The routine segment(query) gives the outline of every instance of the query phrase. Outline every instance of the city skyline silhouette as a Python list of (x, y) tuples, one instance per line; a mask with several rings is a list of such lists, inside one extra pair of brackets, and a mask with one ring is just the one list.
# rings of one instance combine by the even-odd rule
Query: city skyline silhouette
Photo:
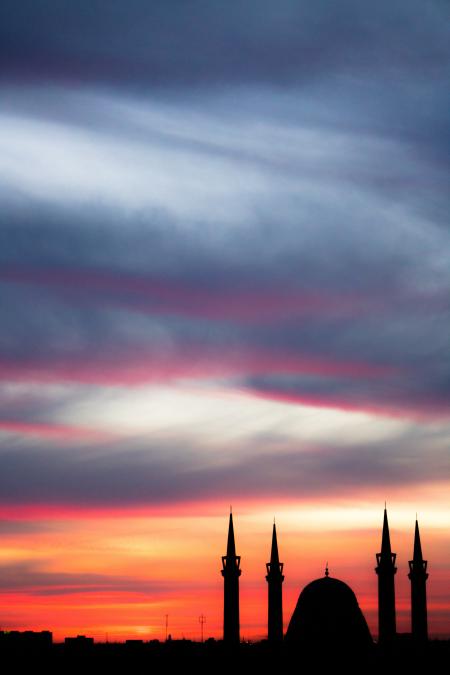
[[(298, 601), (290, 620), (285, 625), (283, 613), (283, 601), (284, 563), (280, 563), (275, 518), (273, 523), (269, 560), (266, 564), (267, 598), (266, 608), (267, 624), (265, 635), (261, 638), (274, 645), (280, 644), (287, 638), (287, 643), (314, 644), (316, 639), (312, 636), (325, 635), (329, 629), (328, 642), (340, 635), (338, 642), (344, 642), (346, 633), (360, 635), (361, 644), (377, 642), (382, 645), (394, 643), (400, 635), (409, 635), (414, 644), (425, 644), (428, 640), (428, 618), (427, 599), (428, 561), (423, 558), (419, 526), (416, 513), (413, 546), (407, 576), (410, 581), (410, 608), (409, 631), (397, 632), (396, 615), (395, 575), (398, 569), (395, 565), (397, 554), (392, 552), (387, 510), (385, 503), (381, 539), (381, 551), (375, 555), (377, 565), (374, 570), (378, 578), (378, 620), (376, 629), (370, 632), (352, 589), (344, 582), (331, 576), (327, 560), (323, 577), (308, 582), (300, 593)], [(237, 556), (232, 508), (230, 506), (226, 551), (222, 557), (223, 597), (223, 619), (221, 635), (213, 637), (223, 640), (226, 645), (235, 646), (241, 642), (240, 597), (239, 580), (242, 573), (241, 556)], [(165, 614), (165, 641), (173, 640), (172, 629), (169, 633), (169, 614)], [(203, 613), (199, 615), (201, 635), (200, 642), (204, 642), (204, 628), (206, 617)], [(14, 630), (2, 630), (6, 634), (22, 634)], [(338, 607), (342, 596), (344, 604), (342, 610)], [(64, 640), (76, 640), (73, 635)], [(47, 632), (43, 631), (45, 641)], [(183, 630), (182, 639), (186, 638)], [(141, 637), (136, 642), (143, 642)], [(347, 610), (345, 603), (349, 603)]]
[(122, 643), (105, 641), (97, 644), (92, 636), (81, 635), (66, 637), (63, 644), (54, 643), (51, 631), (0, 631), (0, 652), (6, 662), (13, 662), (20, 668), (38, 664), (48, 672), (60, 672), (70, 668), (83, 668), (89, 672), (102, 668), (118, 667), (133, 668), (193, 668), (205, 672), (233, 669), (237, 672), (287, 672), (302, 663), (304, 667), (343, 669), (347, 672), (376, 672), (381, 666), (387, 673), (400, 667), (427, 669), (442, 668), (450, 654), (450, 640), (428, 640), (426, 588), (428, 562), (423, 559), (418, 520), (415, 521), (413, 553), (408, 575), (411, 585), (410, 633), (402, 634), (396, 631), (396, 609), (394, 585), (396, 553), (392, 553), (387, 513), (385, 505), (381, 538), (381, 551), (375, 554), (377, 565), (374, 571), (378, 578), (378, 638), (374, 641), (354, 592), (348, 584), (332, 576), (327, 562), (322, 577), (308, 582), (301, 592), (285, 633), (283, 626), (282, 595), (284, 563), (280, 563), (276, 526), (273, 522), (269, 561), (266, 565), (268, 589), (267, 598), (267, 632), (264, 640), (250, 642), (241, 639), (239, 579), (242, 573), (241, 556), (237, 553), (232, 509), (229, 515), (226, 554), (221, 557), (223, 584), (223, 629), (221, 639), (204, 638), (205, 615), (200, 614), (201, 640), (174, 639), (169, 631), (169, 615), (165, 615), (166, 640), (129, 639)]

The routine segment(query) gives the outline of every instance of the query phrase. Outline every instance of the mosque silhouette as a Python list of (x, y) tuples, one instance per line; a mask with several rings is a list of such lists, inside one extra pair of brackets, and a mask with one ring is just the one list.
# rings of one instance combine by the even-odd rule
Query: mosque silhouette
[(422, 674), (447, 672), (450, 659), (450, 640), (428, 640), (426, 595), (427, 561), (423, 560), (417, 519), (415, 526), (413, 558), (409, 562), (409, 577), (411, 584), (412, 635), (399, 635), (396, 631), (395, 594), (396, 555), (391, 549), (387, 513), (385, 508), (382, 536), (381, 551), (376, 554), (378, 586), (379, 629), (378, 644), (374, 642), (353, 590), (343, 581), (331, 577), (326, 567), (324, 576), (307, 584), (300, 594), (285, 634), (283, 630), (282, 586), (284, 579), (284, 564), (280, 561), (275, 523), (273, 527), (270, 561), (266, 563), (266, 579), (268, 586), (268, 639), (253, 642), (241, 641), (239, 613), (239, 579), (241, 575), (241, 558), (236, 552), (232, 513), (229, 518), (227, 552), (222, 558), (222, 573), (224, 581), (224, 640), (209, 639), (198, 641), (168, 638), (164, 641), (132, 639), (125, 642), (95, 642), (92, 637), (81, 636), (68, 638), (62, 643), (53, 643), (51, 632), (13, 631), (0, 631), (0, 662), (13, 663), (15, 672), (33, 673), (41, 670), (48, 675), (75, 672), (84, 674), (104, 672), (139, 673), (143, 672), (160, 673), (165, 672), (227, 675), (313, 673), (342, 673), (346, 675), (413, 674), (417, 672)]
[[(327, 564), (324, 576), (307, 584), (300, 594), (285, 635), (283, 635), (282, 586), (284, 580), (283, 565), (279, 558), (276, 526), (274, 522), (273, 526), (270, 562), (266, 563), (268, 590), (268, 642), (274, 644), (282, 642), (292, 648), (315, 649), (324, 645), (333, 649), (346, 649), (355, 652), (369, 649), (373, 642), (366, 620), (358, 604), (356, 596), (352, 589), (341, 580), (330, 577)], [(395, 594), (396, 555), (391, 548), (387, 511), (385, 507), (383, 521), (381, 551), (375, 555), (377, 564), (375, 571), (378, 577), (378, 643), (387, 646), (394, 644), (397, 638), (396, 625)], [(239, 595), (239, 578), (241, 574), (241, 556), (236, 554), (233, 520), (233, 516), (230, 510), (227, 549), (227, 553), (222, 558), (222, 575), (224, 579), (224, 608), (223, 641), (229, 645), (238, 645), (240, 640)], [(427, 561), (423, 559), (417, 518), (415, 524), (413, 558), (409, 562), (409, 577), (411, 584), (411, 636), (416, 644), (425, 644), (428, 640), (426, 595)]]

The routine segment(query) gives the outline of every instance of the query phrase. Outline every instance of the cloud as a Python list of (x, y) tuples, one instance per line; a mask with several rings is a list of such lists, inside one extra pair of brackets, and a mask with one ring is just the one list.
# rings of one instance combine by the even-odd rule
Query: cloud
[[(218, 222), (213, 232), (199, 224), (179, 226), (171, 216), (144, 214), (136, 221), (132, 216), (114, 213), (110, 208), (57, 208), (34, 201), (4, 210), (1, 231), (0, 305), (5, 327), (0, 344), (0, 369), (5, 379), (73, 380), (94, 383), (135, 383), (184, 377), (225, 377), (266, 395), (316, 396), (323, 404), (402, 410), (425, 408), (443, 414), (448, 403), (447, 379), (449, 259), (448, 232), (416, 216), (412, 221), (385, 219), (380, 208), (380, 226), (373, 230), (360, 226), (352, 212), (337, 230), (330, 217), (336, 202), (324, 203), (316, 221), (302, 220), (296, 228), (292, 223), (293, 213), (277, 217), (276, 195), (262, 222), (255, 221), (230, 232)], [(304, 377), (312, 373), (322, 376), (312, 386)], [(346, 375), (337, 382), (335, 375)]]
[(177, 444), (132, 441), (88, 448), (81, 447), (65, 451), (60, 447), (29, 446), (21, 442), (10, 447), (4, 442), (0, 454), (2, 470), (0, 484), (3, 504), (75, 505), (81, 508), (105, 506), (113, 507), (138, 506), (235, 498), (246, 499), (272, 497), (279, 499), (330, 495), (367, 493), (370, 489), (382, 488), (387, 490), (402, 486), (441, 481), (449, 471), (448, 433), (436, 435), (432, 427), (424, 431), (407, 429), (395, 439), (395, 445), (390, 439), (350, 445), (334, 443), (304, 444), (300, 449), (296, 442), (259, 436), (241, 448), (228, 443), (221, 462), (219, 452), (211, 454), (199, 445), (192, 447), (186, 440)]
[(240, 381), (240, 385), (259, 395), (293, 403), (335, 407), (345, 410), (361, 410), (402, 416), (409, 413), (420, 419), (442, 415), (448, 418), (449, 410), (448, 400), (450, 395), (448, 372), (437, 370), (431, 375), (431, 368), (420, 377), (418, 370), (414, 372), (405, 369), (377, 378), (353, 378), (335, 377), (330, 373), (328, 377), (324, 377), (305, 374), (267, 375), (244, 378)]
[[(88, 207), (57, 206), (31, 198), (8, 201), (1, 217), (0, 305), (5, 326), (0, 343), (0, 369), (5, 379), (73, 380), (94, 383), (127, 384), (184, 377), (221, 377), (267, 395), (315, 398), (326, 405), (393, 408), (392, 412), (426, 409), (443, 415), (448, 404), (448, 293), (450, 285), (449, 232), (426, 219), (412, 207), (396, 221), (380, 197), (373, 198), (379, 220), (376, 227), (369, 227), (367, 206), (343, 212), (337, 225), (336, 199), (324, 197), (313, 217), (298, 216), (288, 203), (280, 210), (276, 189), (261, 220), (256, 213), (251, 221), (230, 229), (226, 223), (180, 222), (168, 212), (143, 211), (139, 217), (99, 204)], [(317, 375), (313, 389), (306, 375)]]
[(12, 420), (3, 420), (0, 420), (0, 432), (23, 435), (30, 435), (40, 437), (47, 437), (70, 441), (74, 439), (84, 438), (91, 442), (111, 436), (109, 433), (85, 428), (78, 426), (73, 426), (56, 424), (27, 422)]
[[(82, 400), (98, 405), (106, 388), (124, 391), (151, 383), (175, 388), (180, 381), (292, 404), (374, 412), (423, 421), (448, 417), (450, 372), (448, 354), (450, 271), (447, 182), (448, 113), (442, 87), (449, 42), (442, 3), (392, 2), (361, 8), (361, 3), (250, 3), (234, 8), (216, 3), (180, 3), (175, 12), (168, 3), (112, 2), (8, 3), (0, 11), (0, 40), (2, 107), (0, 118), (0, 313), (1, 317), (0, 352), (4, 499), (45, 502), (108, 503), (115, 494), (119, 503), (190, 499), (195, 491), (209, 499), (215, 492), (284, 493), (320, 491), (330, 485), (375, 485), (436, 480), (445, 463), (440, 448), (432, 450), (413, 424), (416, 436), (394, 446), (341, 447), (328, 443), (297, 453), (278, 448), (274, 459), (258, 458), (253, 443), (227, 466), (209, 464), (199, 448), (149, 444), (147, 453), (124, 448), (122, 436), (108, 438), (77, 418)], [(210, 447), (217, 443), (213, 428), (208, 428)]]
[(20, 536), (25, 535), (32, 535), (37, 533), (52, 532), (59, 529), (55, 524), (47, 521), (38, 521), (16, 520), (0, 519), (0, 534), (6, 537), (18, 535)]
[(125, 7), (122, 3), (84, 0), (75, 5), (68, 0), (59, 3), (43, 2), (38, 7), (30, 0), (18, 4), (7, 0), (2, 5), (1, 59), (7, 66), (6, 77), (51, 78), (75, 81), (98, 81), (145, 86), (169, 84), (186, 87), (193, 84), (251, 80), (280, 83), (317, 78), (325, 72), (343, 70), (356, 74), (366, 74), (375, 70), (391, 76), (416, 71), (431, 75), (443, 66), (448, 49), (445, 4), (437, 1), (424, 5), (415, 1), (382, 2), (364, 8), (355, 0), (347, 0), (335, 6), (326, 1), (312, 3), (287, 1), (274, 5), (268, 1), (240, 4), (232, 7), (200, 0), (189, 4), (177, 3), (175, 8), (164, 2), (147, 3), (142, 0), (131, 0)]
[(131, 577), (91, 573), (67, 573), (54, 571), (50, 572), (45, 570), (46, 561), (41, 560), (37, 561), (29, 560), (0, 564), (0, 593), (26, 593), (33, 596), (66, 595), (92, 593), (117, 593), (154, 595), (168, 593), (177, 584), (172, 580), (168, 583), (153, 581)]

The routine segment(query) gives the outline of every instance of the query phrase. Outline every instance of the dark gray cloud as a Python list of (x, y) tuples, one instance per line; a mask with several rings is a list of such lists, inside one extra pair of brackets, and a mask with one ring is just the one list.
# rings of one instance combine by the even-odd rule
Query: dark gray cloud
[(284, 375), (286, 376), (256, 376), (241, 380), (240, 385), (262, 395), (302, 403), (335, 405), (337, 408), (362, 409), (395, 413), (405, 405), (423, 416), (439, 414), (448, 415), (450, 396), (450, 373), (444, 361), (441, 367), (437, 362), (434, 373), (429, 366), (423, 373), (418, 368), (414, 371), (405, 369), (379, 378), (357, 378)]
[(259, 80), (280, 83), (315, 78), (323, 73), (346, 71), (362, 77), (374, 72), (398, 79), (412, 71), (424, 77), (433, 76), (441, 70), (448, 51), (447, 4), (437, 1), (425, 4), (416, 0), (396, 0), (362, 5), (356, 0), (334, 3), (328, 1), (300, 2), (289, 0), (275, 4), (267, 0), (232, 4), (202, 0), (191, 2), (148, 2), (137, 0), (127, 2), (98, 0), (43, 2), (5, 0), (2, 4), (0, 27), (1, 59), (4, 65), (4, 77), (55, 78), (76, 81), (96, 80), (123, 84), (136, 83), (142, 86), (175, 84), (188, 86), (194, 83)]
[(0, 493), (5, 503), (76, 504), (80, 507), (142, 505), (224, 498), (272, 497), (276, 498), (341, 494), (342, 490), (355, 493), (378, 487), (388, 490), (392, 487), (440, 481), (449, 472), (448, 436), (431, 428), (425, 431), (409, 430), (395, 438), (395, 449), (392, 441), (374, 441), (361, 445), (311, 445), (298, 450), (293, 443), (282, 436), (258, 439), (244, 449), (224, 447), (225, 462), (218, 462), (216, 455), (209, 457), (207, 453), (184, 443), (182, 448), (167, 444), (152, 446), (110, 444), (93, 448), (73, 447), (69, 450), (56, 446), (48, 449), (38, 445), (19, 442), (11, 446), (4, 442), (0, 451), (1, 466)]

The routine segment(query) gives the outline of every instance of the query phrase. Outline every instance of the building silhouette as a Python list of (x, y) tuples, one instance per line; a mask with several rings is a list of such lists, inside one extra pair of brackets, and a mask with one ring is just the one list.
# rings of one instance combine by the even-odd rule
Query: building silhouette
[(78, 635), (76, 636), (70, 636), (65, 638), (64, 641), (66, 648), (73, 650), (84, 650), (91, 649), (94, 644), (94, 638), (83, 635)]
[(266, 567), (267, 571), (266, 580), (268, 584), (268, 640), (275, 643), (283, 641), (283, 623), (282, 600), (282, 584), (284, 580), (283, 569), (285, 563), (280, 563), (279, 558), (275, 521), (273, 525), (271, 553), (270, 562), (266, 563)]
[(378, 576), (378, 616), (379, 638), (379, 642), (390, 642), (394, 640), (396, 635), (395, 585), (394, 579), (397, 569), (395, 565), (396, 559), (396, 553), (392, 553), (391, 548), (387, 511), (385, 506), (384, 512), (381, 551), (376, 554), (377, 566), (375, 570)]
[(241, 574), (240, 563), (241, 557), (236, 555), (235, 540), (234, 533), (232, 513), (230, 509), (227, 549), (226, 555), (222, 557), (222, 568), (221, 573), (224, 579), (224, 613), (223, 636), (224, 642), (230, 645), (239, 644), (240, 640), (239, 598), (239, 578)]
[(423, 559), (418, 522), (416, 517), (415, 527), (413, 559), (409, 561), (409, 572), (408, 576), (411, 582), (411, 631), (414, 639), (419, 642), (426, 642), (428, 637), (427, 618), (426, 583), (428, 578), (427, 567), (427, 561)]
[[(324, 577), (310, 582), (301, 592), (284, 639), (286, 643), (309, 648), (323, 644), (350, 650), (357, 653), (368, 649), (373, 642), (366, 620), (358, 604), (356, 596), (350, 587), (341, 580), (330, 577), (327, 565)], [(392, 553), (387, 512), (385, 506), (383, 521), (381, 551), (376, 554), (378, 583), (378, 641), (382, 644), (392, 644), (396, 638), (396, 618), (394, 577), (396, 573), (396, 553)], [(230, 511), (227, 548), (227, 554), (222, 557), (222, 575), (224, 579), (224, 615), (223, 638), (227, 645), (237, 645), (240, 639), (239, 608), (239, 582), (241, 557), (236, 555), (232, 512)], [(418, 522), (416, 518), (413, 559), (409, 561), (409, 578), (411, 582), (411, 608), (412, 635), (416, 642), (426, 642), (428, 637), (427, 626), (426, 583), (428, 578), (427, 561), (423, 560)], [(266, 563), (266, 580), (268, 584), (268, 641), (273, 644), (283, 642), (282, 586), (284, 579), (284, 563), (280, 563), (276, 527), (273, 523), (270, 563)]]
[(0, 651), (4, 648), (23, 650), (50, 648), (53, 643), (53, 637), (52, 632), (46, 630), (42, 631), (34, 631), (30, 630), (22, 631), (15, 630), (9, 631), (0, 630)]
[(330, 649), (356, 653), (369, 649), (374, 644), (366, 621), (352, 589), (345, 583), (338, 579), (330, 577), (327, 568), (324, 577), (311, 581), (301, 592), (287, 631), (285, 639), (288, 644), (310, 652), (325, 645)]

